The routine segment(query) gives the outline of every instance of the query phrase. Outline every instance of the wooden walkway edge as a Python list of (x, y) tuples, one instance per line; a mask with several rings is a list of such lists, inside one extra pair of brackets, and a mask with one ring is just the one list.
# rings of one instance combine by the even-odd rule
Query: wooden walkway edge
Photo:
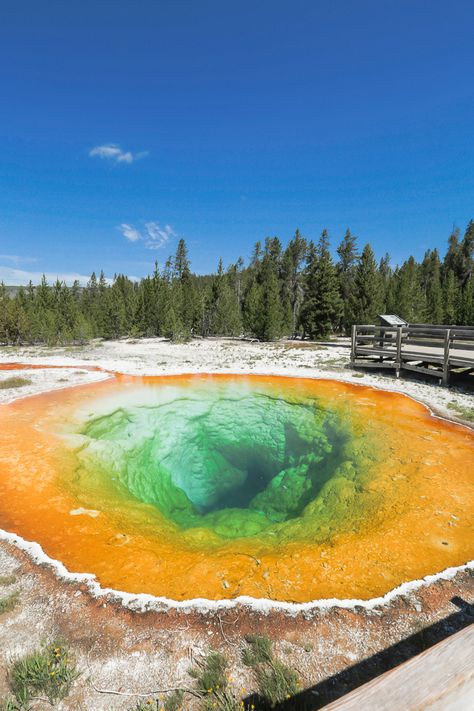
[(397, 667), (385, 673), (334, 702), (324, 707), (321, 711), (423, 711), (471, 711), (474, 707), (474, 624), (472, 624)]

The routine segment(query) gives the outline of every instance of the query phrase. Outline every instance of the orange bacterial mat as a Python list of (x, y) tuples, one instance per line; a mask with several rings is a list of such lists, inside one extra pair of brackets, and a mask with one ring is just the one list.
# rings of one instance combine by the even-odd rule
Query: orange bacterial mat
[(474, 433), (467, 428), (433, 417), (425, 406), (403, 395), (337, 381), (296, 378), (225, 375), (192, 375), (149, 377), (114, 375), (108, 380), (16, 400), (0, 407), (0, 528), (40, 544), (47, 555), (64, 563), (69, 571), (95, 573), (101, 586), (181, 600), (196, 598), (220, 599), (247, 596), (300, 603), (325, 598), (366, 600), (383, 594), (405, 582), (463, 564), (474, 558)]

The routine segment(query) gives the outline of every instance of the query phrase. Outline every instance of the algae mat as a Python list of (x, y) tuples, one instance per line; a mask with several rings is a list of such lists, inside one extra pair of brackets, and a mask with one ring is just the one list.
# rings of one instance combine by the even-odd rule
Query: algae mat
[(110, 380), (18, 400), (0, 408), (0, 528), (38, 542), (49, 557), (62, 561), (70, 571), (94, 573), (103, 587), (182, 600), (197, 598), (219, 599), (246, 596), (292, 602), (305, 602), (323, 598), (368, 599), (384, 594), (402, 583), (467, 562), (474, 557), (473, 510), (474, 432), (433, 417), (423, 405), (399, 394), (336, 381), (276, 377), (211, 375), (140, 377), (115, 375)]

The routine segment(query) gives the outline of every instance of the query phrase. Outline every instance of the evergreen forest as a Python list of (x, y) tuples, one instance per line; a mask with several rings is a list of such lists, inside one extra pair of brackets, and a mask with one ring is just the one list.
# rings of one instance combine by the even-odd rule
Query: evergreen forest
[(420, 263), (411, 256), (400, 265), (392, 267), (388, 253), (378, 262), (370, 245), (360, 246), (349, 228), (333, 254), (326, 229), (317, 242), (307, 240), (298, 230), (284, 249), (279, 237), (268, 237), (263, 243), (257, 242), (247, 266), (241, 258), (225, 268), (220, 259), (215, 274), (198, 276), (192, 272), (185, 242), (180, 240), (175, 254), (160, 269), (156, 261), (153, 273), (137, 282), (119, 273), (111, 282), (102, 274), (92, 274), (86, 287), (76, 283), (69, 287), (59, 281), (49, 285), (44, 277), (40, 284), (12, 289), (0, 284), (0, 344), (83, 344), (94, 338), (146, 337), (161, 336), (176, 341), (186, 341), (193, 337), (226, 336), (246, 336), (268, 342), (283, 337), (324, 339), (333, 334), (348, 334), (353, 324), (373, 324), (381, 313), (397, 314), (410, 323), (474, 325), (474, 223), (471, 219), (463, 235), (456, 228), (449, 237), (446, 252), (442, 258), (436, 249), (429, 249)]

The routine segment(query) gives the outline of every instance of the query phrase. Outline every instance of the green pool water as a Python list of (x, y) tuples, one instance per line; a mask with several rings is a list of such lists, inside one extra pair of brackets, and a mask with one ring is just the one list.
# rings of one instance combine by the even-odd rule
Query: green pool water
[(91, 419), (81, 430), (85, 444), (78, 453), (80, 488), (88, 489), (92, 477), (127, 496), (155, 507), (168, 520), (181, 529), (206, 528), (225, 538), (248, 536), (270, 529), (278, 530), (308, 516), (318, 516), (321, 525), (335, 520), (338, 505), (353, 502), (365, 479), (367, 459), (362, 440), (354, 438), (350, 419), (315, 398), (286, 398), (258, 388), (253, 390), (208, 385), (185, 395), (175, 393), (167, 399), (141, 404), (138, 397), (102, 416)]

